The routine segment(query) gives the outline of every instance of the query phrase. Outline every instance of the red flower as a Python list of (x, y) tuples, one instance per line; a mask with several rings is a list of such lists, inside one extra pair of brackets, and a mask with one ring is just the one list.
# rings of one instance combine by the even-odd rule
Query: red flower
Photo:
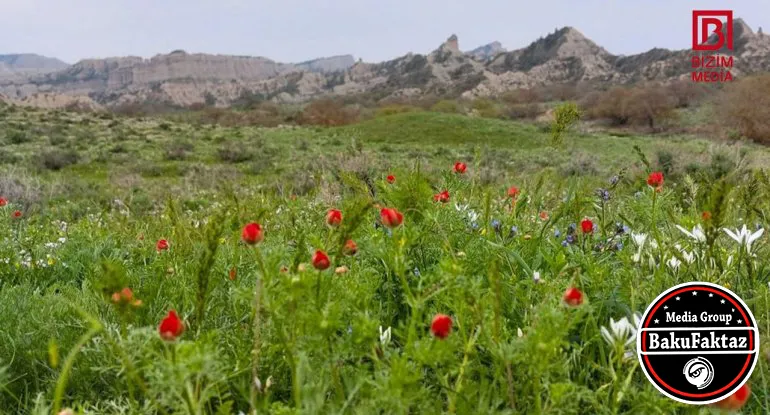
[(563, 301), (568, 305), (574, 307), (581, 305), (583, 301), (583, 293), (578, 289), (573, 287), (569, 287), (565, 292), (563, 296)]
[(0, 197), (0, 207), (5, 207), (8, 203), (7, 199)]
[(334, 227), (339, 226), (342, 220), (342, 213), (340, 210), (334, 209), (330, 209), (327, 213), (326, 217), (326, 221), (327, 225)]
[(138, 299), (135, 299), (133, 293), (131, 289), (125, 286), (120, 292), (116, 292), (112, 294), (111, 298), (113, 303), (120, 305), (130, 304), (131, 305), (137, 307), (141, 305), (142, 301)]
[(345, 242), (343, 249), (344, 254), (349, 255), (355, 255), (357, 252), (357, 244), (351, 239), (350, 239)]
[(588, 234), (593, 232), (593, 222), (589, 219), (587, 218), (582, 221), (581, 222), (581, 228), (583, 233)]
[(175, 311), (176, 310), (171, 310), (165, 318), (161, 322), (159, 326), (159, 331), (161, 338), (168, 341), (172, 341), (182, 335), (185, 329), (184, 324)]
[(663, 188), (662, 187), (664, 180), (663, 173), (661, 172), (651, 172), (647, 179), (647, 184), (657, 189)]
[(320, 250), (316, 250), (312, 258), (312, 263), (313, 267), (320, 271), (326, 270), (331, 266), (330, 261), (328, 255), (324, 251)]
[(156, 246), (157, 251), (159, 252), (170, 249), (169, 248), (169, 244), (168, 241), (164, 239), (161, 239), (157, 241)]
[(237, 275), (237, 271), (236, 267), (232, 267), (229, 271), (229, 278), (231, 281), (235, 281)]
[(435, 195), (434, 196), (434, 201), (440, 202), (442, 203), (446, 203), (450, 200), (450, 196), (449, 191), (445, 190)]
[(520, 193), (520, 190), (515, 186), (511, 186), (508, 190), (508, 196), (511, 198), (516, 199)]
[(263, 240), (264, 236), (262, 227), (256, 222), (252, 222), (244, 226), (242, 233), (242, 240), (247, 244), (252, 245), (260, 243)]
[(459, 174), (463, 174), (466, 172), (467, 166), (466, 164), (458, 161), (458, 162), (455, 163), (454, 168), (454, 172)]
[(436, 314), (432, 320), (431, 329), (432, 334), (437, 337), (441, 339), (446, 338), (450, 334), (452, 327), (452, 319), (448, 315), (442, 314)]
[(15, 210), (12, 215), (14, 218), (18, 218), (17, 219), (22, 217), (22, 212), (19, 210)]
[(710, 212), (708, 211), (704, 211), (702, 214), (702, 220), (704, 221), (708, 221), (710, 220), (712, 216)]
[(547, 221), (549, 218), (549, 216), (547, 212), (545, 211), (541, 211), (539, 214), (540, 219), (544, 221)]
[(394, 175), (388, 175), (386, 178), (386, 179), (389, 184), (393, 184), (394, 183), (396, 179)]
[(736, 411), (743, 407), (743, 406), (747, 401), (750, 396), (751, 392), (750, 386), (746, 383), (735, 391), (735, 392), (722, 400), (716, 402), (712, 404), (715, 407), (725, 410), (732, 411)]
[(381, 221), (383, 225), (390, 228), (394, 228), (400, 226), (403, 221), (403, 215), (399, 211), (394, 208), (382, 208), (380, 212)]

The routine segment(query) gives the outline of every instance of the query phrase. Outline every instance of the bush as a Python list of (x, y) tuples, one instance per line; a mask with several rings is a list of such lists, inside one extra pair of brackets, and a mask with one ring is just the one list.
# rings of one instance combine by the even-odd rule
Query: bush
[(728, 86), (719, 99), (720, 108), (719, 113), (724, 126), (737, 130), (741, 135), (758, 142), (765, 144), (770, 143), (770, 73), (739, 80)]
[(77, 163), (79, 159), (79, 156), (77, 152), (73, 150), (68, 150), (64, 151), (60, 150), (49, 150), (40, 155), (40, 165), (44, 168), (50, 170), (59, 170), (63, 168)]
[(431, 111), (437, 112), (448, 113), (458, 113), (462, 112), (462, 107), (457, 101), (453, 100), (441, 100), (436, 103), (431, 107)]
[(194, 146), (191, 142), (182, 140), (175, 140), (169, 144), (166, 150), (165, 157), (168, 160), (183, 160), (187, 159), (194, 150)]
[(392, 105), (388, 105), (377, 109), (375, 115), (377, 117), (392, 115), (402, 113), (420, 111), (421, 109), (417, 107), (409, 105), (399, 104)]
[(328, 99), (322, 99), (309, 103), (303, 110), (299, 116), (299, 123), (306, 125), (337, 126), (350, 124), (358, 121), (358, 111), (350, 107), (346, 107), (334, 100)]
[(227, 142), (219, 149), (218, 154), (221, 161), (232, 163), (239, 163), (251, 160), (253, 157), (253, 152), (252, 154), (243, 142)]

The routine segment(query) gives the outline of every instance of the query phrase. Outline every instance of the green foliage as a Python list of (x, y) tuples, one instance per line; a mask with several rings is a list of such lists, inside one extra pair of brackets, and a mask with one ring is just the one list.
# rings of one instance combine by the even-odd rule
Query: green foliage
[(556, 146), (561, 146), (563, 142), (563, 136), (580, 118), (581, 114), (577, 104), (572, 102), (568, 102), (561, 104), (554, 109), (554, 118), (551, 130), (551, 145)]
[[(295, 413), (577, 413), (606, 414), (689, 413), (696, 410), (663, 397), (642, 374), (635, 360), (624, 359), (625, 345), (607, 343), (600, 331), (610, 322), (643, 310), (662, 290), (686, 280), (712, 281), (729, 287), (744, 298), (764, 328), (770, 311), (766, 238), (757, 239), (749, 256), (722, 229), (768, 227), (768, 151), (752, 145), (746, 159), (739, 146), (718, 146), (701, 139), (575, 134), (569, 150), (543, 146), (551, 131), (529, 124), (422, 111), (398, 113), (339, 128), (230, 128), (121, 118), (121, 128), (106, 128), (113, 120), (79, 114), (13, 111), (0, 124), (50, 132), (68, 125), (67, 141), (52, 149), (44, 133), (2, 150), (18, 161), (1, 169), (0, 194), (11, 202), (0, 210), (0, 391), (0, 412), (46, 414), (66, 407), (82, 413), (172, 414)], [(766, 413), (768, 366), (760, 363), (752, 377), (752, 396), (742, 413)], [(80, 161), (60, 170), (36, 170), (38, 154), (71, 148), (81, 154)], [(163, 341), (158, 334), (158, 324), (173, 308), (187, 327), (177, 341)], [(453, 330), (443, 341), (430, 334), (431, 319), (439, 312), (452, 316)], [(254, 247), (241, 242), (241, 227), (254, 220), (263, 225), (265, 240)], [(648, 172), (659, 167), (678, 174), (667, 177), (661, 193), (655, 193), (644, 183)], [(395, 207), (405, 215), (402, 227), (383, 228), (379, 215), (382, 207)], [(574, 285), (585, 293), (585, 304), (573, 309), (560, 302), (564, 290)], [(322, 273), (313, 269), (310, 258), (317, 248), (328, 253), (332, 267)], [(599, 226), (593, 235), (568, 230), (587, 216)], [(324, 216), (331, 207), (344, 212), (341, 227), (327, 227)], [(636, 246), (631, 233), (650, 233), (655, 228), (656, 245)], [(688, 237), (676, 227), (704, 226), (705, 243)], [(126, 287), (140, 303), (114, 301)], [(699, 165), (693, 175), (682, 177), (676, 166)], [(348, 256), (343, 248), (349, 238), (357, 243), (358, 253)], [(469, 164), (465, 175), (450, 171), (457, 160)], [(513, 184), (522, 191), (514, 204), (505, 191)], [(435, 202), (432, 195), (447, 189), (450, 202)], [(158, 253), (157, 240), (168, 239), (170, 249)], [(597, 200), (596, 188), (608, 189), (609, 199)], [(677, 270), (666, 264), (674, 257), (684, 260)], [(174, 148), (182, 148), (185, 157), (168, 157)], [(16, 208), (25, 212), (21, 220), (10, 217)], [(685, 262), (682, 250), (693, 254), (693, 262)]]

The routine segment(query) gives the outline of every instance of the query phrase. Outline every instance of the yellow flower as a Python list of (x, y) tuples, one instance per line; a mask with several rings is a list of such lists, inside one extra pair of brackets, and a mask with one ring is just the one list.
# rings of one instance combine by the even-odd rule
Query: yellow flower
[(218, 241), (219, 241), (220, 244), (225, 244), (226, 240), (224, 237), (220, 237)]
[(54, 258), (53, 257), (49, 257), (47, 262), (49, 266), (53, 266), (55, 263), (56, 262)]

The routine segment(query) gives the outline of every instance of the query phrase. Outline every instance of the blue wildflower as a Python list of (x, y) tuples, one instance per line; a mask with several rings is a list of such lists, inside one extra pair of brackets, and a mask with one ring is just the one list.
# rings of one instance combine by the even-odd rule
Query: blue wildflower
[(609, 179), (609, 183), (614, 186), (615, 185), (619, 182), (619, 178), (616, 174), (615, 176), (613, 176)]
[(593, 233), (596, 233), (597, 232), (599, 228), (598, 229), (598, 224), (594, 223), (592, 229)]
[(574, 234), (570, 234), (568, 235), (567, 235), (566, 239), (565, 239), (567, 243), (571, 244), (575, 242), (576, 238)]
[(561, 231), (560, 233), (559, 229), (555, 229), (554, 232), (554, 237), (559, 238), (561, 235)]
[(491, 226), (495, 229), (495, 231), (499, 232), (501, 228), (501, 223), (499, 220), (495, 219), (494, 218), (491, 222)]
[(472, 229), (477, 230), (479, 226), (477, 222), (473, 222), (471, 225)]
[(567, 247), (569, 244), (569, 243), (566, 239), (562, 241), (561, 244), (563, 247)]
[(622, 250), (624, 245), (623, 244), (622, 242), (617, 242), (615, 246), (615, 248), (617, 251)]
[(513, 225), (515, 226), (511, 226), (509, 235), (512, 237), (516, 235), (518, 233), (518, 229), (517, 226)]
[(418, 268), (416, 266), (413, 271), (413, 274), (418, 277), (422, 276), (421, 275), (421, 274)]
[(601, 200), (606, 202), (610, 200), (610, 194), (608, 190), (599, 188), (601, 189), (597, 189), (596, 193)]
[(568, 234), (572, 234), (572, 233), (576, 232), (577, 226), (575, 223), (571, 223), (568, 227)]

